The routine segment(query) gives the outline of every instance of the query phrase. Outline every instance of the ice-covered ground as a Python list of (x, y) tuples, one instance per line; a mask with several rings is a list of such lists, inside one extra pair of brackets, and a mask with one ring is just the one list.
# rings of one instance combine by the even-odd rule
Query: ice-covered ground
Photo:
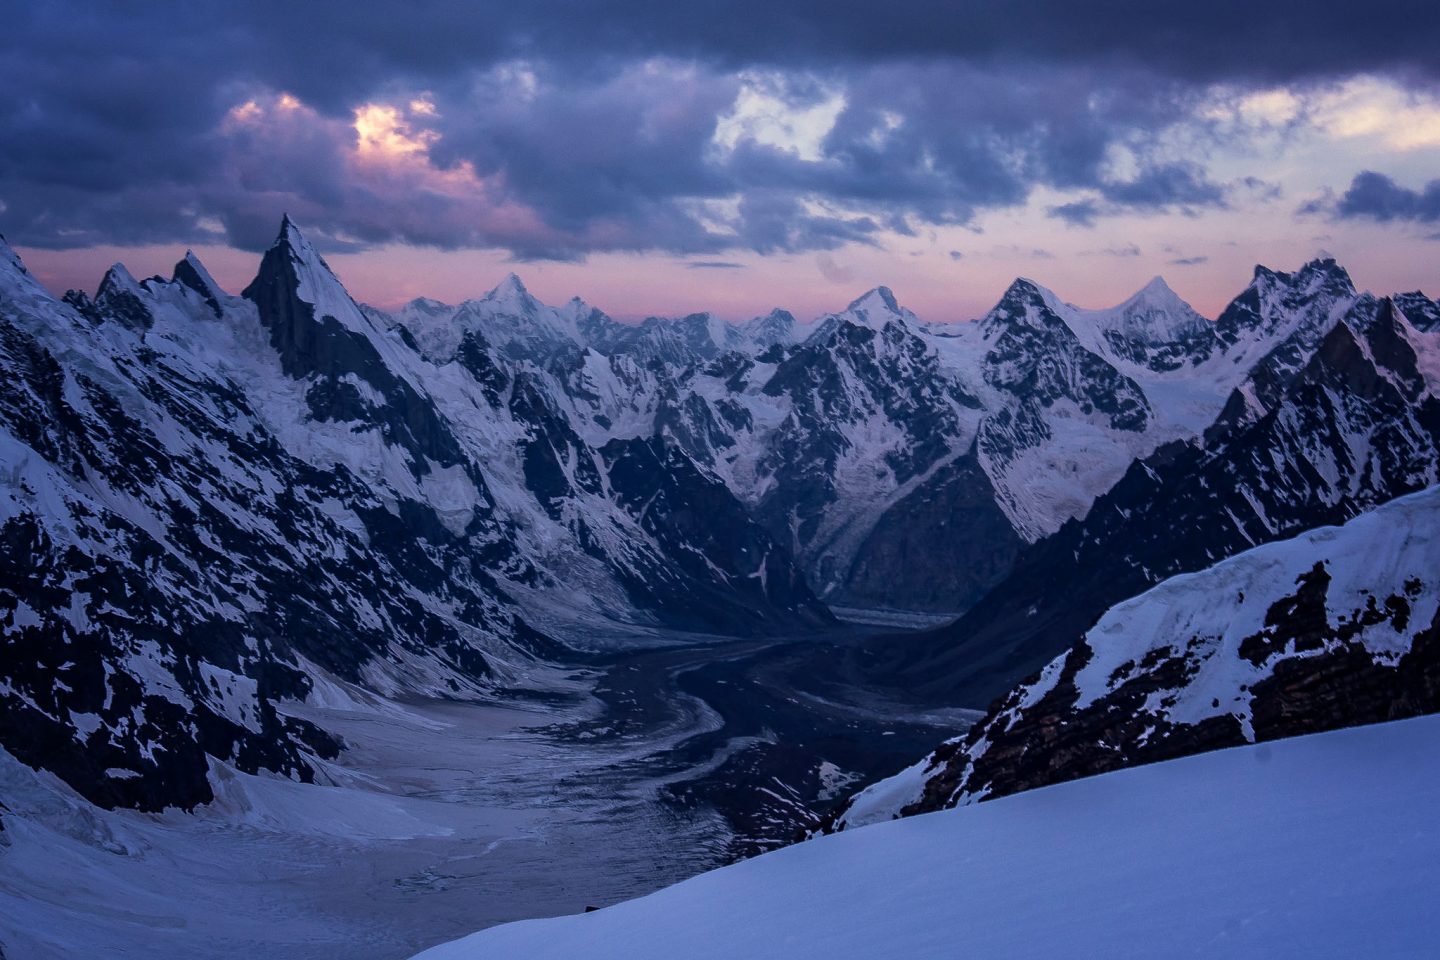
[(684, 959), (883, 960), (887, 958), (1194, 957), (1433, 958), (1440, 928), (1433, 901), (1440, 882), (1440, 751), (1440, 715), (1202, 755), (1059, 785), (974, 806), (873, 826), (805, 843), (703, 875), (637, 900), (589, 914), (505, 925), (423, 953), (423, 960)]
[[(92, 957), (199, 958), (402, 957), (432, 943), (502, 920), (566, 913), (644, 893), (716, 863), (725, 832), (713, 814), (699, 810), (686, 817), (657, 802), (654, 782), (619, 783), (611, 773), (664, 747), (665, 729), (654, 742), (567, 746), (542, 733), (544, 726), (589, 714), (582, 706), (505, 707), (433, 703), (374, 711), (315, 710), (310, 715), (353, 745), (333, 774), (340, 786), (305, 785), (219, 770), (221, 799), (193, 816), (173, 811), (159, 816), (91, 808), (48, 775), (39, 775), (0, 752), (0, 818), (0, 941), (7, 959)], [(698, 704), (694, 715), (670, 719), (671, 737), (713, 726)]]
[(348, 749), (325, 771), (330, 785), (307, 785), (216, 769), (218, 801), (191, 814), (96, 810), (48, 774), (37, 774), (0, 751), (0, 956), (12, 960), (94, 957), (396, 960), (480, 928), (521, 918), (561, 915), (632, 899), (725, 862), (751, 829), (762, 847), (789, 840), (811, 801), (833, 800), (844, 785), (892, 772), (958, 722), (949, 713), (907, 715), (903, 705), (837, 699), (832, 687), (807, 688), (811, 658), (834, 659), (824, 642), (729, 641), (675, 635), (671, 643), (602, 658), (551, 686), (563, 692), (493, 704), (430, 701), (399, 704), (337, 685), (321, 688), (311, 705), (289, 709), (344, 737)]

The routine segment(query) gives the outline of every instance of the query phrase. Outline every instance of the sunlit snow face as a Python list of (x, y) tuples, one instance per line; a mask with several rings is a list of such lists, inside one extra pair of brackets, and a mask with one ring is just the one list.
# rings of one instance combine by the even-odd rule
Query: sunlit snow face
[[(293, 29), (336, 40), (285, 60), (286, 40), (265, 24), (169, 21), (167, 56), (141, 72), (116, 61), (114, 35), (84, 20), (61, 51), (53, 24), (37, 13), (15, 36), (56, 56), (56, 69), (25, 76), (23, 108), (0, 118), (9, 161), (0, 171), (0, 226), (52, 287), (92, 286), (105, 261), (121, 256), (142, 272), (162, 269), (182, 242), (202, 250), (224, 284), (243, 286), (254, 263), (231, 250), (263, 247), (282, 211), (301, 216), (362, 298), (389, 306), (421, 293), (455, 301), (487, 289), (517, 261), (537, 294), (556, 301), (580, 292), (622, 317), (706, 309), (737, 318), (781, 305), (814, 316), (883, 281), (926, 319), (952, 321), (978, 315), (1015, 275), (1033, 276), (1087, 306), (1114, 303), (1157, 273), (1208, 314), (1262, 261), (1287, 268), (1323, 250), (1344, 260), (1363, 286), (1387, 290), (1437, 284), (1432, 265), (1440, 234), (1440, 100), (1424, 66), (1397, 60), (1382, 74), (1282, 65), (1257, 80), (1238, 49), (1206, 73), (1197, 66), (1206, 16), (1184, 15), (1196, 46), (1172, 66), (1138, 47), (1086, 53), (1047, 35), (1011, 50), (988, 34), (981, 14), (946, 47), (900, 30), (905, 10), (865, 30), (782, 3), (730, 17), (789, 25), (786, 51), (727, 22), (698, 33), (678, 21), (613, 18), (577, 36), (568, 25), (497, 12), (467, 48), (456, 37), (472, 27), (460, 16), (364, 29), (310, 12)], [(228, 28), (252, 56), (241, 66), (183, 39)], [(1136, 37), (1180, 29), (1137, 17)], [(1330, 41), (1310, 27), (1297, 42), (1328, 50)], [(175, 60), (186, 60), (188, 86), (168, 81)], [(65, 78), (55, 71), (84, 56), (88, 70)], [(83, 164), (85, 155), (107, 157), (102, 169)]]

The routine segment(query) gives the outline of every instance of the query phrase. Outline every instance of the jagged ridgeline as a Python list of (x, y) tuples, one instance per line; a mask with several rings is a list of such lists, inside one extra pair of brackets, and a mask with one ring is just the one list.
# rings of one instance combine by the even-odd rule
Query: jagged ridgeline
[(241, 297), (229, 294), (188, 254), (167, 281), (111, 269), (94, 295), (51, 296), (0, 246), (0, 528), (3, 746), (30, 764), (54, 771), (96, 802), (154, 808), (207, 801), (210, 762), (313, 778), (342, 745), (284, 710), (286, 702), (343, 696), (346, 683), (386, 695), (480, 697), (500, 686), (545, 687), (578, 644), (621, 641), (636, 631), (686, 629), (741, 637), (833, 629), (836, 606), (966, 616), (952, 629), (877, 644), (864, 664), (872, 676), (949, 702), (977, 706), (1064, 648), (1106, 607), (1164, 577), (1417, 488), (1434, 475), (1433, 365), (1422, 359), (1440, 310), (1420, 293), (1382, 300), (1359, 295), (1334, 261), (1314, 261), (1292, 275), (1263, 270), (1216, 322), (1199, 316), (1158, 279), (1112, 310), (1082, 310), (1021, 279), (976, 323), (926, 325), (881, 287), (809, 325), (780, 310), (740, 325), (705, 314), (624, 324), (577, 299), (551, 308), (511, 277), (486, 296), (457, 305), (417, 299), (393, 314), (359, 305), (288, 219)]

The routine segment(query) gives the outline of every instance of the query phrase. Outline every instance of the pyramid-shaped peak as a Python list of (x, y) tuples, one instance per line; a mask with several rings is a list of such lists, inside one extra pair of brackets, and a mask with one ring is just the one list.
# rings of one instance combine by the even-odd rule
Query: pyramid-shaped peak
[(315, 249), (301, 229), (289, 215), (285, 213), (273, 247), (287, 247), (302, 259), (311, 259), (310, 255), (315, 253)]
[(527, 287), (516, 273), (510, 272), (491, 292), (492, 297), (520, 296), (525, 298), (530, 295)]
[(140, 286), (128, 269), (123, 263), (118, 262), (111, 265), (104, 275), (97, 291), (96, 299), (122, 292), (135, 294), (139, 292)]
[(525, 311), (533, 310), (539, 303), (533, 296), (518, 275), (511, 272), (482, 299), (487, 302), (504, 307), (508, 307)]
[(278, 315), (289, 309), (281, 304), (292, 304), (295, 298), (313, 308), (302, 311), (318, 317), (328, 316), (353, 329), (369, 331), (372, 326), (326, 262), (287, 214), (284, 218), (276, 242), (264, 253), (257, 276), (242, 292), (242, 296), (258, 303), (263, 302)]
[(1001, 297), (1000, 304), (1028, 303), (1041, 305), (1054, 312), (1064, 311), (1068, 306), (1059, 296), (1050, 289), (1030, 278), (1018, 276), (1010, 285)]
[(43, 291), (39, 284), (28, 271), (18, 253), (8, 244), (3, 235), (0, 235), (0, 290), (7, 288), (17, 290), (23, 287), (33, 293)]
[(1150, 307), (1186, 312), (1190, 312), (1194, 309), (1170, 287), (1163, 277), (1157, 275), (1145, 284), (1142, 288), (1121, 304), (1121, 308)]
[(177, 283), (197, 293), (210, 307), (218, 317), (221, 311), (218, 298), (227, 295), (210, 274), (206, 267), (193, 252), (187, 250), (186, 255), (174, 266), (171, 283)]
[(862, 309), (874, 309), (878, 307), (882, 307), (893, 313), (900, 313), (901, 309), (891, 289), (882, 285), (871, 289), (850, 303), (847, 309), (852, 311)]
[(1176, 296), (1173, 290), (1162, 276), (1156, 275), (1147, 282), (1140, 292), (1146, 294)]
[(1007, 297), (1013, 294), (1025, 296), (1055, 299), (1054, 293), (1048, 288), (1028, 277), (1017, 277), (1006, 290)]
[(203, 263), (193, 251), (187, 250), (185, 256), (177, 262), (172, 272), (172, 282), (178, 282), (207, 298), (215, 298), (226, 293), (215, 280)]

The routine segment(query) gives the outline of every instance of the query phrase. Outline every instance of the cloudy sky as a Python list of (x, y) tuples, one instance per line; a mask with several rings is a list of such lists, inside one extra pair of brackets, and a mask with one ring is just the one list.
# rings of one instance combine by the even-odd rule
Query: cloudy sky
[(164, 272), (190, 246), (230, 288), (243, 287), (286, 210), (302, 224), (358, 298), (389, 307), (421, 294), (452, 300), (480, 294), (513, 269), (550, 302), (578, 294), (622, 317), (711, 309), (737, 319), (784, 305), (805, 316), (840, 307), (863, 289), (884, 282), (926, 319), (961, 320), (984, 311), (1016, 274), (1033, 277), (1087, 307), (1116, 303), (1157, 273), (1210, 314), (1247, 282), (1256, 261), (1287, 270), (1321, 252), (1337, 256), (1364, 288), (1440, 292), (1440, 8), (1433, 0), (1148, 2), (1051, 0), (738, 0), (728, 3), (552, 0), (376, 3), (32, 0), (9, 7), (0, 41), (0, 230), (53, 289), (93, 288), (107, 264), (122, 259), (138, 274)]

